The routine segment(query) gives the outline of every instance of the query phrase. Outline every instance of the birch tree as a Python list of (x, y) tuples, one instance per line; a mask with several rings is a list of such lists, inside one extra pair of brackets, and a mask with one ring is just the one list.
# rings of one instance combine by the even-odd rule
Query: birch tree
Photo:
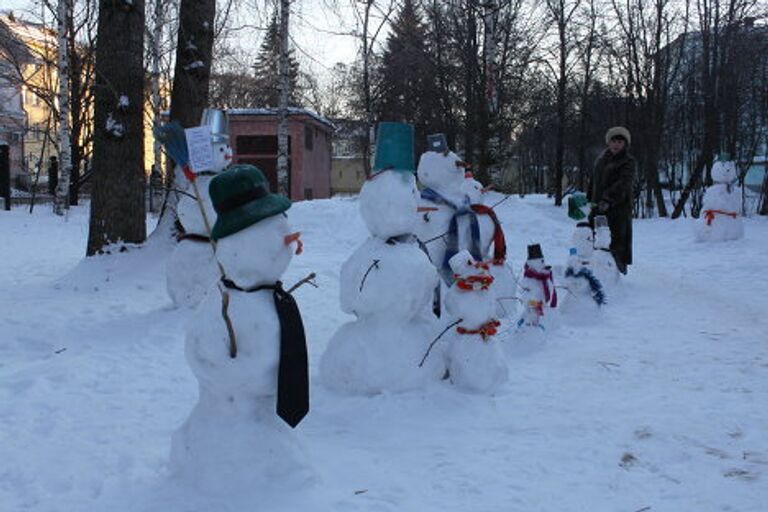
[(69, 48), (68, 41), (69, 25), (68, 21), (72, 14), (72, 0), (59, 0), (57, 14), (57, 46), (58, 64), (57, 68), (59, 85), (58, 89), (59, 123), (58, 132), (59, 178), (55, 193), (53, 208), (54, 213), (58, 215), (64, 215), (65, 210), (69, 208), (69, 195), (71, 164), (71, 156), (70, 125), (69, 121), (70, 107), (69, 79), (70, 75), (69, 64)]
[(277, 175), (278, 193), (290, 198), (290, 180), (288, 164), (288, 128), (287, 124), (288, 104), (290, 92), (290, 79), (289, 30), (290, 0), (280, 0), (279, 25), (280, 42), (279, 75), (279, 88), (280, 92), (278, 110), (278, 144)]

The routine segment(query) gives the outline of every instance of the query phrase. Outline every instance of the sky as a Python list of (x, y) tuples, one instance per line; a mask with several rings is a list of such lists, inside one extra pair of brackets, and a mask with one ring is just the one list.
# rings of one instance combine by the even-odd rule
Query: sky
[[(349, 63), (355, 58), (356, 42), (354, 36), (338, 34), (351, 32), (353, 27), (352, 17), (347, 13), (341, 17), (326, 7), (327, 2), (323, 0), (301, 0), (293, 2), (292, 9), (291, 29), (294, 39), (297, 57), (300, 61), (303, 68), (321, 75), (337, 62)], [(28, 11), (35, 3), (29, 0), (4, 0), (2, 10)], [(240, 17), (233, 19), (233, 24), (254, 24), (250, 13), (243, 12)], [(255, 31), (242, 31), (251, 38)], [(252, 44), (247, 40), (240, 44), (246, 47)], [(254, 23), (261, 25), (266, 15), (261, 15), (262, 20)]]

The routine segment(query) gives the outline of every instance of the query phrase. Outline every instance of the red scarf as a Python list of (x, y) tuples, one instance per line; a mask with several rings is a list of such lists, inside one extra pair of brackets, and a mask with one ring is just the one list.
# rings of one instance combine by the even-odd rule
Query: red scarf
[(709, 209), (704, 211), (707, 226), (711, 226), (711, 225), (715, 218), (716, 213), (717, 214), (730, 216), (735, 219), (737, 217), (737, 213), (733, 212), (729, 212), (720, 210)]
[[(533, 269), (526, 263), (524, 267), (524, 277), (535, 279), (541, 282), (544, 290), (545, 302), (549, 304), (553, 308), (557, 306), (557, 294), (554, 285), (552, 271), (548, 270), (544, 272), (538, 272)], [(552, 289), (550, 292), (549, 282), (552, 282)]]
[(494, 232), (493, 236), (494, 248), (494, 252), (493, 261), (494, 265), (502, 265), (506, 258), (506, 247), (504, 234), (500, 223), (494, 210), (490, 207), (480, 204), (472, 204), (470, 207), (475, 213), (489, 216), (494, 225)]

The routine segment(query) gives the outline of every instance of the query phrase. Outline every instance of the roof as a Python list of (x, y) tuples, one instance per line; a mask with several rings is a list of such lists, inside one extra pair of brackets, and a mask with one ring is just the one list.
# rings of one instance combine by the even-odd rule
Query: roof
[[(243, 115), (260, 116), (276, 116), (280, 113), (278, 108), (234, 108), (232, 109), (227, 109), (227, 114), (231, 116)], [(299, 116), (304, 115), (312, 118), (319, 123), (324, 125), (334, 132), (336, 130), (336, 126), (328, 119), (313, 111), (296, 107), (288, 107), (288, 116)]]

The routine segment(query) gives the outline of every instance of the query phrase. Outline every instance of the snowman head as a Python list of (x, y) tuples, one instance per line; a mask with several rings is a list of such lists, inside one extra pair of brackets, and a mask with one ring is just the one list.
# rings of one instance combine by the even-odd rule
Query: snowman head
[(232, 158), (232, 150), (229, 144), (229, 123), (227, 115), (224, 111), (217, 109), (204, 109), (201, 119), (201, 125), (205, 125), (210, 128), (211, 136), (211, 140), (213, 147), (213, 158), (214, 164), (211, 170), (217, 173), (223, 171), (226, 167), (230, 165)]
[(470, 204), (479, 204), (482, 202), (483, 186), (480, 182), (474, 179), (472, 172), (466, 171), (464, 181), (462, 185), (462, 190), (470, 199)]
[(422, 154), (420, 158), (417, 171), (418, 179), (424, 186), (432, 189), (444, 195), (455, 194), (461, 192), (465, 181), (465, 173), (464, 168), (460, 166), (461, 160), (454, 152), (441, 153), (429, 151)]
[(594, 244), (595, 249), (609, 249), (611, 242), (611, 235), (610, 230), (606, 216), (596, 216), (595, 219)]
[(364, 183), (360, 195), (359, 201), (361, 215), (370, 233), (379, 238), (388, 238), (414, 232), (418, 221), (417, 209), (418, 205), (418, 193), (413, 173), (408, 171), (387, 170), (375, 174)]
[(572, 247), (576, 248), (578, 256), (581, 258), (588, 258), (592, 256), (594, 248), (594, 238), (592, 228), (588, 222), (579, 222), (572, 236)]
[(543, 255), (541, 248), (539, 244), (533, 244), (527, 246), (527, 257), (526, 264), (532, 269), (538, 272), (542, 272), (546, 270), (547, 266), (545, 261)]
[(235, 165), (213, 178), (208, 189), (217, 215), (217, 219), (210, 236), (217, 242), (217, 258), (222, 265), (229, 279), (243, 286), (252, 286), (277, 281), (289, 264), (294, 249), (293, 243), (298, 241), (296, 234), (292, 234), (285, 213), (292, 204), (287, 198), (269, 192), (268, 183), (261, 171), (250, 165)]
[(731, 183), (735, 181), (737, 177), (737, 169), (734, 161), (717, 161), (713, 163), (711, 170), (711, 176), (713, 181), (717, 183)]
[(449, 265), (455, 275), (464, 276), (478, 272), (476, 271), (476, 262), (468, 250), (462, 250), (449, 259)]

